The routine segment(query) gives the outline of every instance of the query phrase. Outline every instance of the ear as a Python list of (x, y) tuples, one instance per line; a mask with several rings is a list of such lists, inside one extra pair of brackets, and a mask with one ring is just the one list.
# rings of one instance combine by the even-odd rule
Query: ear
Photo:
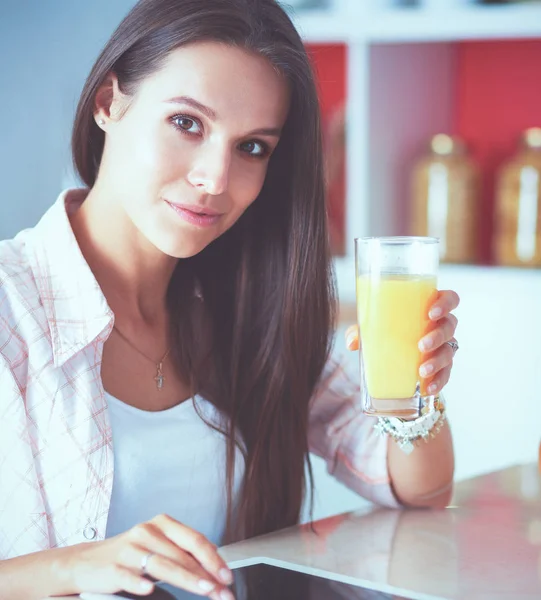
[(122, 93), (119, 87), (117, 76), (111, 71), (108, 75), (97, 91), (95, 99), (94, 117), (100, 128), (105, 129), (107, 124), (112, 121), (118, 121), (124, 112), (127, 104), (127, 100), (126, 95)]

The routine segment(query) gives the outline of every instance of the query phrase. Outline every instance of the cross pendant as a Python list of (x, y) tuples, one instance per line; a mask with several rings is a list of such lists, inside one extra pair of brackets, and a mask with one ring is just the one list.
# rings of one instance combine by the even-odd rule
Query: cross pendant
[(162, 371), (162, 363), (157, 364), (157, 373), (155, 378), (156, 384), (158, 391), (162, 391), (162, 390), (164, 386), (165, 378)]

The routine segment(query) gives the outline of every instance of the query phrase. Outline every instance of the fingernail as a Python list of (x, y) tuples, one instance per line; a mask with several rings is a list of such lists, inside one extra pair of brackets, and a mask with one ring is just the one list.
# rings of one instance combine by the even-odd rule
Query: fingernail
[(428, 391), (431, 395), (433, 393), (437, 390), (437, 384), (432, 384), (428, 387)]
[(436, 319), (440, 317), (443, 313), (442, 309), (440, 307), (436, 307), (436, 308), (431, 309), (429, 313), (429, 317), (432, 319)]
[(220, 594), (220, 599), (223, 600), (235, 600), (234, 596), (233, 595), (230, 591), (226, 590), (222, 590)]
[(433, 347), (433, 340), (430, 338), (425, 338), (419, 342), (419, 348), (423, 353)]
[(205, 592), (209, 592), (215, 588), (215, 584), (207, 580), (199, 580), (198, 585), (201, 590)]
[(432, 364), (431, 363), (427, 363), (427, 364), (421, 366), (420, 369), (420, 374), (422, 377), (426, 377), (428, 375), (433, 372), (434, 368)]
[(354, 341), (355, 343), (356, 336), (354, 332), (353, 332), (349, 334), (346, 339), (346, 342), (348, 349), (353, 349)]
[(227, 584), (231, 584), (233, 581), (233, 576), (230, 570), (225, 568), (222, 568), (219, 572), (219, 576), (222, 581)]

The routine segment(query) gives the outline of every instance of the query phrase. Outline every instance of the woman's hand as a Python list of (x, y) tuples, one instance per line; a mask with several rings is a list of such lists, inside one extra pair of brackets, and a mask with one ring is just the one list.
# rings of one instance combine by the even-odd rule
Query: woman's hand
[[(429, 318), (432, 324), (431, 330), (419, 342), (419, 348), (423, 354), (423, 361), (419, 369), (419, 374), (422, 379), (428, 393), (432, 395), (439, 393), (449, 380), (453, 362), (454, 350), (447, 342), (452, 342), (456, 341), (454, 337), (458, 321), (452, 311), (458, 307), (460, 301), (458, 295), (453, 291), (447, 290), (438, 292), (438, 298), (429, 310)], [(358, 350), (360, 345), (358, 325), (351, 325), (346, 332), (346, 345), (349, 350)]]
[(123, 591), (141, 595), (149, 595), (155, 586), (145, 575), (202, 596), (207, 596), (215, 600), (233, 600), (233, 594), (225, 587), (233, 582), (231, 572), (213, 544), (202, 535), (168, 516), (160, 515), (151, 520), (136, 526), (124, 533), (100, 542), (86, 543), (65, 548), (58, 554), (55, 567), (60, 576), (69, 578), (69, 593), (91, 592), (98, 593), (112, 593)]

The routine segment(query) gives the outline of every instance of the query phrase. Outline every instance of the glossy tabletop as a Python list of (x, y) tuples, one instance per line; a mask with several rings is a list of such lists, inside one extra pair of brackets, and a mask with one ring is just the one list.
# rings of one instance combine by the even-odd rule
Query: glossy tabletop
[(319, 521), (313, 526), (303, 525), (225, 547), (220, 551), (232, 568), (259, 562), (283, 566), (347, 582), (358, 583), (372, 589), (419, 599), (502, 600), (541, 599), (541, 480), (536, 464), (508, 468), (457, 484), (452, 504), (445, 510), (399, 510), (371, 509), (340, 515)]

